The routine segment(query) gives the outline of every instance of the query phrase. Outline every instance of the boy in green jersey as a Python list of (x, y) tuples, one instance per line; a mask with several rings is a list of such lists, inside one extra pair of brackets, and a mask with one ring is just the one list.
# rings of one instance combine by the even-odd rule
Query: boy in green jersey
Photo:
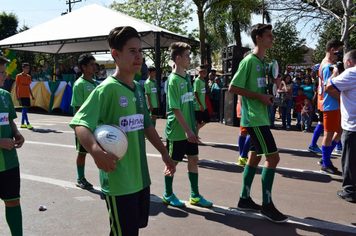
[[(204, 199), (199, 193), (198, 184), (198, 164), (199, 160), (198, 153), (198, 140), (196, 132), (196, 124), (194, 112), (194, 95), (189, 75), (185, 71), (190, 65), (190, 45), (180, 42), (170, 44), (170, 50), (171, 58), (174, 62), (173, 71), (170, 75), (167, 81), (167, 121), (165, 134), (167, 138), (167, 148), (176, 165), (183, 160), (185, 154), (188, 158), (188, 176), (191, 187), (190, 204), (206, 207), (211, 207), (213, 203)], [(176, 207), (182, 207), (186, 204), (178, 199), (173, 192), (173, 176), (165, 175), (165, 193), (163, 197), (163, 202)]]
[[(82, 76), (76, 80), (73, 86), (73, 94), (71, 102), (71, 106), (75, 108), (77, 112), (90, 94), (95, 88), (99, 84), (93, 77), (95, 73), (96, 69), (95, 58), (90, 54), (83, 54), (79, 56), (78, 62), (82, 72)], [(85, 167), (85, 161), (87, 152), (88, 153), (78, 140), (76, 136), (75, 136), (77, 155), (76, 163), (77, 165), (77, 181), (76, 186), (85, 189), (92, 189), (93, 185), (86, 180), (84, 171)]]
[[(23, 236), (22, 223), (22, 215), (20, 203), (20, 174), (18, 157), (15, 149), (23, 146), (24, 139), (18, 130), (16, 125), (13, 120), (17, 117), (16, 113), (10, 93), (0, 88), (0, 95), (1, 99), (0, 106), (0, 177), (0, 198), (5, 202), (5, 210), (6, 220), (13, 236)], [(9, 61), (0, 55), (0, 86), (3, 86), (6, 76), (6, 65)]]
[[(279, 223), (285, 222), (289, 219), (276, 209), (272, 201), (271, 193), (276, 167), (280, 159), (278, 151), (272, 134), (270, 130), (270, 125), (268, 109), (268, 105), (273, 105), (271, 101), (272, 95), (267, 94), (266, 73), (266, 64), (264, 58), (267, 49), (272, 47), (274, 38), (271, 31), (273, 26), (264, 24), (258, 24), (251, 27), (251, 37), (255, 46), (254, 52), (247, 56), (240, 62), (239, 67), (230, 84), (229, 91), (242, 96), (242, 103), (241, 126), (246, 127), (250, 136), (251, 144), (249, 157), (243, 173), (243, 185), (238, 205), (238, 209), (245, 210), (252, 210), (261, 211), (262, 216), (274, 222)], [(267, 157), (261, 174), (262, 184), (262, 192), (263, 198), (262, 207), (258, 205), (251, 199), (250, 194), (251, 187), (256, 171), (258, 165), (263, 154)]]
[[(113, 76), (107, 77), (89, 96), (70, 123), (83, 147), (91, 154), (99, 170), (101, 190), (105, 196), (110, 222), (111, 231), (110, 235), (134, 236), (139, 234), (139, 229), (147, 226), (149, 213), (150, 193), (150, 179), (146, 154), (145, 141), (145, 136), (162, 155), (162, 159), (166, 164), (165, 174), (173, 175), (175, 171), (175, 166), (151, 122), (141, 86), (134, 80), (134, 76), (140, 69), (142, 62), (142, 43), (138, 33), (133, 27), (116, 27), (110, 32), (107, 40), (110, 48), (111, 54), (116, 64), (116, 70)], [(94, 138), (93, 133), (98, 124), (113, 124), (118, 126), (126, 133), (129, 146), (124, 156), (119, 161), (118, 157), (102, 150)]]
[(155, 67), (151, 66), (148, 69), (149, 78), (145, 81), (144, 85), (146, 97), (147, 105), (150, 112), (151, 120), (154, 127), (156, 127), (156, 123), (158, 112), (159, 105), (158, 92), (158, 87), (157, 82), (155, 79), (156, 74), (156, 70)]
[(193, 86), (194, 88), (194, 94), (196, 103), (195, 104), (195, 114), (197, 125), (197, 135), (199, 139), (199, 130), (206, 124), (210, 122), (210, 116), (205, 101), (206, 92), (205, 79), (207, 76), (207, 69), (205, 65), (199, 65), (201, 66), (197, 67), (199, 77), (195, 79)]

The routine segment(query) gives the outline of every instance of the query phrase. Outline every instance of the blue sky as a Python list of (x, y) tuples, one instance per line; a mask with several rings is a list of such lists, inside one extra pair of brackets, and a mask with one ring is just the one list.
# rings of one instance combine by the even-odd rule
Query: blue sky
[[(31, 28), (40, 24), (58, 17), (64, 12), (68, 9), (67, 0), (46, 0), (48, 1), (40, 0), (11, 0), (2, 5), (1, 10), (7, 13), (13, 13), (17, 15), (19, 22), (19, 26), (27, 25)], [(73, 11), (89, 4), (95, 3), (96, 4), (108, 7), (114, 0), (82, 0), (82, 2), (76, 3), (72, 6), (72, 11)], [(300, 36), (307, 39), (307, 44), (313, 48), (317, 42), (310, 39), (307, 34), (305, 29)], [(193, 14), (193, 22), (188, 24), (188, 29), (191, 30), (198, 27), (198, 22), (196, 14)], [(248, 43), (251, 47), (252, 45), (250, 38), (244, 33), (242, 36), (242, 43), (245, 47)], [(261, 22), (261, 16), (253, 16), (253, 24)], [(74, 22), (79, 28), (81, 22)], [(297, 25), (298, 30), (302, 29), (302, 26), (300, 27)], [(122, 2), (125, 0), (117, 0), (117, 2)]]

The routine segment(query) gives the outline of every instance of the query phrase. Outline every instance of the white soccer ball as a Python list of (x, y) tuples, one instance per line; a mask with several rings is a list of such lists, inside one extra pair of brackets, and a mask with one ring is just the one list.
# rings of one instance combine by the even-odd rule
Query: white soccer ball
[(94, 136), (96, 140), (104, 151), (115, 155), (120, 158), (119, 159), (123, 157), (125, 154), (127, 150), (128, 146), (128, 139), (125, 132), (119, 127), (115, 125), (109, 124), (98, 125), (97, 127), (94, 131)]

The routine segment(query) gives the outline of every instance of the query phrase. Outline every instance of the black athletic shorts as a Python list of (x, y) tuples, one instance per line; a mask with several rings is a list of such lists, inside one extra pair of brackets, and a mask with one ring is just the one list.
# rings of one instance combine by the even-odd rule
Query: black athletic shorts
[(88, 152), (86, 150), (81, 144), (79, 140), (75, 134), (76, 149), (77, 153), (88, 154)]
[(319, 111), (318, 121), (321, 122), (323, 122), (323, 112), (321, 111)]
[(138, 192), (131, 194), (119, 196), (105, 196), (107, 208), (109, 213), (110, 225), (111, 229), (110, 236), (118, 235), (127, 236), (139, 236), (139, 228), (143, 228), (147, 226), (148, 222), (149, 215), (150, 199), (150, 188), (149, 186)]
[(158, 116), (158, 108), (153, 108), (153, 110), (148, 112), (150, 113), (150, 116)]
[(198, 156), (199, 151), (198, 150), (198, 144), (196, 143), (192, 143), (188, 142), (188, 140), (175, 141), (171, 141), (167, 139), (167, 143), (166, 147), (169, 153), (169, 156), (176, 162), (182, 162), (183, 158), (185, 155), (195, 157), (193, 156)]
[(20, 172), (19, 167), (14, 167), (16, 168), (11, 168), (11, 169), (0, 172), (0, 198), (5, 201), (7, 201), (16, 200), (20, 198)]
[(20, 106), (23, 107), (30, 107), (31, 106), (31, 102), (30, 98), (20, 98)]
[(210, 121), (210, 117), (208, 109), (205, 109), (204, 112), (200, 111), (195, 111), (195, 116), (196, 120), (200, 125), (202, 122), (209, 123)]
[(259, 156), (266, 155), (270, 155), (278, 152), (274, 138), (270, 130), (270, 126), (259, 126), (255, 127), (246, 127), (250, 136), (251, 145), (250, 146), (250, 151), (252, 152), (256, 152), (258, 157)]

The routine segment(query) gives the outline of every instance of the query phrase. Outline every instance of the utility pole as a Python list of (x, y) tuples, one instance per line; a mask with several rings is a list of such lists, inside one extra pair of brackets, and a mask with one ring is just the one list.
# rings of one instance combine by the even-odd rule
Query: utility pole
[(66, 3), (68, 6), (69, 4), (69, 12), (71, 12), (72, 8), (72, 4), (74, 4), (78, 2), (81, 2), (83, 0), (67, 0)]
[(262, 0), (262, 24), (264, 24), (264, 0)]

